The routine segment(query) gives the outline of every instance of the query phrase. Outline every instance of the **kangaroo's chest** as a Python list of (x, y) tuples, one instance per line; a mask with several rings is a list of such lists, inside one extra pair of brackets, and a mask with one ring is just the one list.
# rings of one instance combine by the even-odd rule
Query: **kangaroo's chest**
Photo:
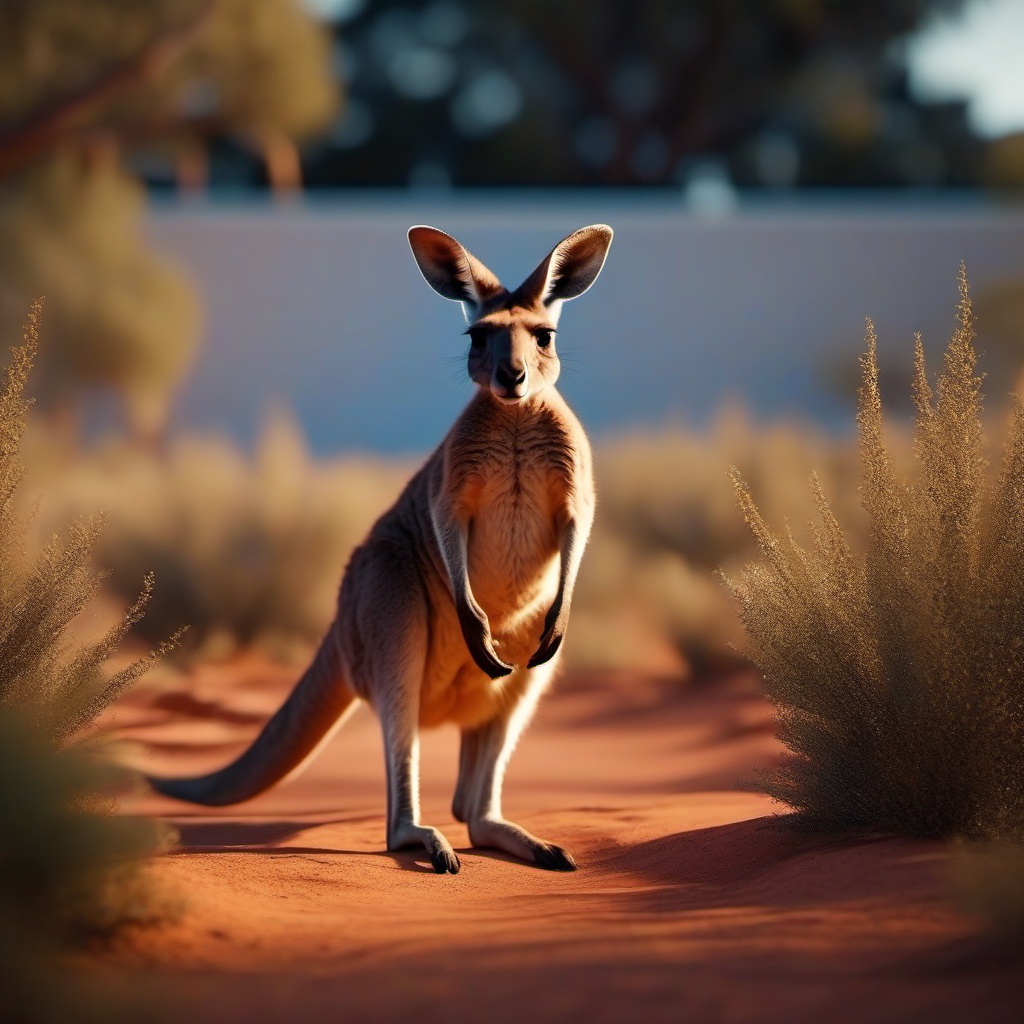
[(558, 531), (556, 521), (556, 505), (571, 483), (571, 468), (553, 447), (536, 442), (528, 448), (511, 442), (496, 449), (480, 470), (475, 507), (469, 530), (469, 574), (474, 593), (488, 612), (512, 611), (538, 599), (548, 586), (558, 551)]

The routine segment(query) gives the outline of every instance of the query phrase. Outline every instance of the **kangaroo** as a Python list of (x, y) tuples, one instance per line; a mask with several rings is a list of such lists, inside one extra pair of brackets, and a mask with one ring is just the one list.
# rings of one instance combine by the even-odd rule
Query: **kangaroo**
[(468, 374), (478, 390), (444, 439), (353, 554), (341, 582), (335, 618), (309, 668), (251, 746), (226, 768), (198, 778), (148, 780), (159, 793), (194, 803), (223, 806), (251, 798), (299, 770), (363, 699), (373, 707), (382, 724), (387, 776), (387, 850), (424, 846), (436, 873), (458, 873), (460, 861), (443, 833), (419, 820), (418, 729), (453, 721), (461, 731), (458, 777), (452, 807), (454, 819), (466, 824), (473, 847), (496, 848), (551, 870), (576, 870), (572, 855), (502, 817), (502, 783), (510, 755), (554, 673), (566, 630), (574, 586), (595, 511), (591, 451), (583, 428), (555, 388), (560, 369), (554, 340), (562, 303), (586, 292), (601, 271), (613, 235), (609, 226), (595, 225), (579, 229), (559, 243), (515, 292), (503, 287), (496, 276), (451, 236), (435, 228), (414, 225), (408, 232), (413, 255), (427, 283), (444, 298), (462, 303), (469, 326)]

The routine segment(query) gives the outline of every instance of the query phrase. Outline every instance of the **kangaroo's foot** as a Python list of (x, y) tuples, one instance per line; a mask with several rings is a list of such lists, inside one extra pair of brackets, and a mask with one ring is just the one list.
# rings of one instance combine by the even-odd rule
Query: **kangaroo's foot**
[(455, 874), (459, 872), (460, 862), (451, 845), (438, 829), (428, 826), (409, 824), (402, 824), (388, 838), (387, 849), (393, 851), (421, 846), (425, 849), (430, 858), (434, 871), (440, 874), (450, 873)]
[(549, 870), (574, 871), (578, 867), (571, 854), (559, 846), (540, 840), (518, 825), (502, 818), (479, 818), (469, 822), (469, 832), (472, 845), (478, 847), (498, 849)]

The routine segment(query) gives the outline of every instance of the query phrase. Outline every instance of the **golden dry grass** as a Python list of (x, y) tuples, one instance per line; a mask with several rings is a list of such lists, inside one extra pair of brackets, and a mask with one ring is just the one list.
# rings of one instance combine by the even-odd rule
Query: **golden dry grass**
[[(105, 514), (108, 519), (94, 550), (108, 592), (129, 600), (141, 575), (152, 570), (158, 585), (135, 632), (149, 644), (188, 624), (182, 656), (206, 660), (226, 657), (239, 648), (256, 647), (280, 660), (304, 660), (330, 622), (341, 574), (350, 554), (375, 520), (393, 501), (415, 467), (415, 461), (374, 458), (313, 459), (294, 420), (281, 414), (269, 419), (251, 456), (221, 436), (183, 435), (161, 456), (114, 440), (63, 462), (44, 442), (34, 448), (34, 486), (47, 494), (43, 517), (54, 522)], [(609, 440), (597, 445), (599, 513), (577, 589), (567, 645), (567, 664), (578, 669), (637, 667), (660, 671), (704, 672), (735, 664), (742, 634), (734, 605), (712, 572), (717, 565), (739, 566), (755, 548), (733, 498), (727, 467), (737, 463), (760, 482), (778, 520), (795, 506), (806, 520), (812, 512), (803, 482), (813, 465), (825, 466), (840, 492), (856, 460), (853, 445), (817, 434), (802, 424), (756, 426), (738, 409), (728, 409), (707, 434), (676, 429)], [(846, 504), (856, 504), (852, 487)]]
[(138, 678), (160, 651), (111, 675), (102, 668), (131, 628), (139, 622), (151, 590), (151, 578), (140, 572), (131, 605), (118, 621), (93, 642), (75, 645), (69, 642), (70, 627), (100, 590), (102, 579), (93, 566), (92, 556), (101, 535), (102, 520), (97, 516), (75, 518), (62, 530), (53, 532), (38, 552), (32, 553), (28, 543), (32, 522), (20, 511), (17, 496), (25, 471), (19, 456), (28, 407), (25, 390), (38, 344), (41, 304), (35, 303), (28, 319), (24, 345), (15, 348), (0, 396), (0, 709), (12, 709), (31, 718), (51, 743), (61, 744), (84, 726)]
[(184, 436), (173, 442), (165, 456), (113, 441), (68, 466), (56, 465), (36, 483), (47, 488), (47, 504), (58, 518), (106, 511), (107, 525), (94, 550), (110, 591), (122, 599), (130, 594), (141, 574), (152, 571), (159, 583), (135, 632), (150, 643), (187, 624), (182, 650), (187, 657), (209, 660), (226, 657), (239, 648), (256, 647), (281, 660), (303, 660), (329, 624), (341, 575), (350, 554), (377, 517), (397, 496), (412, 468), (406, 464), (354, 458), (319, 463), (308, 454), (302, 434), (290, 417), (279, 415), (269, 421), (252, 457), (221, 436)]
[[(340, 573), (376, 517), (394, 501), (416, 461), (348, 457), (320, 461), (311, 456), (295, 420), (280, 414), (270, 418), (252, 455), (220, 436), (183, 435), (162, 455), (114, 440), (67, 460), (40, 440), (33, 450), (34, 486), (47, 494), (43, 517), (53, 522), (105, 514), (108, 520), (93, 551), (110, 594), (129, 601), (142, 574), (153, 571), (159, 584), (135, 633), (150, 644), (188, 624), (180, 656), (204, 660), (223, 658), (241, 648), (257, 647), (273, 657), (297, 663), (306, 658), (331, 620)], [(826, 437), (801, 423), (755, 425), (740, 408), (728, 407), (707, 432), (672, 429), (607, 439), (596, 446), (599, 517), (581, 571), (566, 648), (566, 661), (571, 669), (637, 668), (657, 672), (701, 674), (736, 665), (742, 633), (734, 604), (713, 573), (718, 565), (737, 570), (757, 550), (733, 497), (727, 469), (733, 463), (759, 485), (770, 521), (781, 524), (787, 512), (801, 528), (814, 512), (804, 483), (812, 467), (819, 466), (855, 523), (860, 521), (855, 486), (856, 447), (851, 441)]]
[[(735, 604), (714, 574), (720, 566), (732, 575), (756, 554), (757, 546), (736, 503), (728, 467), (737, 466), (756, 489), (766, 521), (780, 529), (790, 524), (798, 537), (808, 537), (816, 508), (805, 481), (816, 466), (856, 535), (864, 529), (855, 483), (857, 451), (854, 441), (829, 437), (800, 422), (755, 424), (739, 406), (727, 405), (706, 432), (674, 428), (604, 440), (596, 449), (599, 515), (582, 570), (567, 645), (568, 661), (578, 667), (637, 667), (661, 644), (675, 650), (681, 671), (703, 674), (737, 664), (744, 639)], [(900, 465), (907, 460), (907, 441), (897, 430), (890, 439)]]

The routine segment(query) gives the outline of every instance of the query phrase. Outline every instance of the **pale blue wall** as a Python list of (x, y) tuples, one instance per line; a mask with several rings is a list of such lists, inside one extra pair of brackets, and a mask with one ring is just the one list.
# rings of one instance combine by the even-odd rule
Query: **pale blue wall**
[(595, 434), (640, 423), (705, 422), (727, 396), (740, 396), (759, 417), (802, 413), (836, 429), (853, 421), (822, 383), (824, 365), (844, 358), (853, 367), (861, 348), (865, 314), (876, 320), (883, 355), (909, 356), (914, 330), (923, 330), (929, 351), (939, 353), (953, 321), (958, 262), (965, 258), (976, 293), (1007, 276), (1024, 277), (1024, 211), (994, 207), (814, 206), (753, 209), (718, 219), (697, 218), (670, 200), (634, 201), (593, 199), (408, 200), (358, 199), (282, 210), (220, 207), (154, 209), (148, 227), (156, 244), (188, 266), (206, 301), (209, 331), (200, 360), (177, 408), (178, 425), (221, 428), (248, 442), (269, 405), (286, 404), (295, 410), (317, 450), (425, 451), (434, 445), (470, 394), (457, 357), (466, 349), (460, 308), (435, 296), (420, 278), (408, 250), (404, 230), (414, 222), (431, 223), (450, 231), (513, 286), (562, 235), (583, 224), (606, 220), (617, 233), (604, 275), (587, 295), (565, 308), (559, 345), (569, 359), (562, 390)]

